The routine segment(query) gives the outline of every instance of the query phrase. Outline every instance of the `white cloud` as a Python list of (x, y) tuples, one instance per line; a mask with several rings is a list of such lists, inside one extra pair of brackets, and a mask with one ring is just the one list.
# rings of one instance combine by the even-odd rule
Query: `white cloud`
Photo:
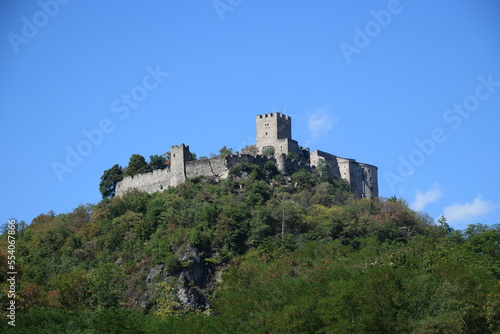
[(497, 206), (491, 201), (483, 201), (480, 194), (474, 198), (473, 202), (462, 204), (455, 204), (444, 208), (443, 214), (446, 218), (448, 223), (468, 223), (472, 222), (480, 216), (486, 215), (488, 213), (494, 210)]
[(438, 184), (434, 183), (429, 191), (423, 193), (418, 189), (417, 189), (414, 202), (411, 205), (412, 209), (419, 211), (423, 210), (426, 205), (433, 202), (437, 201), (438, 199), (442, 197), (442, 193)]
[(309, 138), (306, 144), (317, 141), (323, 136), (333, 129), (334, 124), (337, 122), (337, 119), (331, 117), (328, 113), (326, 108), (320, 108), (315, 110), (308, 115), (308, 127), (310, 134)]

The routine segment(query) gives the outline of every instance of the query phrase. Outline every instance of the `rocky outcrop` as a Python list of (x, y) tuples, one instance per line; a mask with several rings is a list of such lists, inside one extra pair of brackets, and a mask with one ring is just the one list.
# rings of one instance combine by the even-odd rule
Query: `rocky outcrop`
[(188, 311), (208, 311), (210, 308), (210, 301), (209, 297), (220, 283), (222, 266), (206, 260), (200, 256), (200, 252), (194, 246), (188, 245), (176, 250), (175, 257), (177, 265), (167, 266), (163, 264), (154, 266), (149, 269), (146, 279), (146, 283), (147, 289), (136, 305), (142, 308), (148, 309), (152, 308), (156, 310), (158, 308), (157, 301), (160, 298), (169, 299), (172, 311), (182, 313)]

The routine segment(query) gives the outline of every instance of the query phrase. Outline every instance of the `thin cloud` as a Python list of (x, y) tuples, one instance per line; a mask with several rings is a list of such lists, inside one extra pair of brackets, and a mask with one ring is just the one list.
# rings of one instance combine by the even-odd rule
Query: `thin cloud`
[(320, 108), (315, 110), (308, 115), (308, 127), (310, 135), (306, 143), (307, 144), (318, 141), (322, 137), (332, 130), (334, 125), (337, 121), (337, 119), (331, 117), (328, 113), (326, 108)]
[(434, 183), (429, 191), (423, 193), (418, 189), (417, 189), (414, 202), (411, 205), (412, 209), (419, 211), (423, 210), (427, 204), (433, 203), (442, 197), (442, 193), (438, 184)]
[(473, 202), (469, 202), (464, 204), (455, 204), (444, 208), (443, 214), (446, 218), (448, 223), (468, 223), (472, 222), (480, 217), (485, 215), (490, 212), (496, 209), (496, 205), (491, 201), (483, 201), (480, 194), (474, 198)]

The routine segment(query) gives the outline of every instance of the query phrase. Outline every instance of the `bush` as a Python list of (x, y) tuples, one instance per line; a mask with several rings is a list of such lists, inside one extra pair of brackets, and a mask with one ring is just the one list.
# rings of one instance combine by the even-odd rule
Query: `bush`
[(273, 157), (275, 153), (275, 149), (274, 146), (270, 145), (271, 146), (267, 146), (262, 152), (262, 153), (264, 156)]

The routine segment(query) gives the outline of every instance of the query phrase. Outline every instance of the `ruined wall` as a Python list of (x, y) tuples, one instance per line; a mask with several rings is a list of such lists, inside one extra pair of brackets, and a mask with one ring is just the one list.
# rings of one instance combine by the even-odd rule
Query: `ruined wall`
[[(313, 170), (311, 169), (318, 166), (323, 159), (332, 174), (338, 175), (349, 183), (351, 191), (357, 196), (370, 198), (378, 196), (378, 187), (377, 166), (359, 163), (352, 159), (341, 158), (325, 152), (317, 150), (311, 153), (309, 157), (292, 137), (291, 128), (291, 117), (285, 115), (278, 112), (268, 114), (256, 115), (256, 150), (259, 154), (255, 155), (243, 154), (192, 161), (188, 161), (190, 157), (189, 146), (182, 144), (171, 147), (171, 165), (170, 170), (166, 169), (124, 178), (116, 187), (116, 195), (121, 196), (126, 189), (134, 188), (151, 193), (165, 189), (171, 186), (177, 186), (189, 178), (200, 176), (215, 176), (221, 178), (227, 177), (230, 168), (241, 163), (249, 163), (263, 167), (267, 161), (275, 162), (280, 172), (290, 174), (300, 169)], [(275, 148), (275, 157), (267, 157), (260, 155), (265, 147), (271, 145)], [(293, 161), (285, 157), (290, 152), (299, 154), (299, 159)]]
[(357, 197), (366, 198), (378, 197), (378, 186), (377, 167), (371, 165), (359, 163), (354, 160), (337, 157), (322, 151), (311, 152), (310, 163), (300, 160), (291, 160), (286, 158), (285, 154), (279, 154), (274, 157), (268, 157), (257, 155), (240, 154), (185, 162), (185, 158), (189, 151), (184, 146), (178, 146), (181, 153), (172, 154), (172, 168), (178, 170), (176, 175), (170, 169), (158, 170), (125, 178), (116, 185), (116, 196), (121, 196), (128, 189), (136, 188), (141, 191), (150, 193), (162, 191), (170, 186), (176, 186), (189, 178), (200, 176), (214, 176), (223, 179), (227, 177), (230, 168), (242, 163), (254, 164), (263, 167), (267, 161), (274, 161), (281, 172), (289, 174), (301, 169), (311, 170), (319, 165), (320, 160), (324, 159), (330, 171), (350, 183), (350, 189)]
[(357, 197), (364, 198), (369, 198), (378, 197), (378, 184), (377, 167), (371, 165), (355, 162), (357, 161), (351, 161), (349, 168), (350, 170), (350, 180), (351, 190)]
[(317, 150), (312, 152), (310, 158), (310, 164), (315, 167), (319, 166), (321, 160), (324, 160), (331, 172), (338, 175), (349, 183), (351, 192), (361, 198), (369, 198), (378, 197), (378, 182), (377, 167), (372, 165), (359, 163), (352, 159), (341, 158), (322, 151)]
[[(257, 165), (261, 167), (268, 161), (272, 161), (276, 163), (276, 159), (259, 155), (255, 156), (245, 154), (220, 157), (220, 156), (208, 159), (204, 159), (184, 162), (185, 158), (189, 151), (187, 146), (178, 145), (178, 150), (171, 154), (171, 169), (156, 170), (152, 172), (140, 174), (130, 177), (126, 177), (116, 185), (116, 196), (122, 196), (125, 191), (133, 188), (150, 193), (162, 191), (170, 186), (176, 186), (185, 181), (186, 178), (191, 178), (199, 176), (215, 176), (222, 179), (227, 177), (230, 168), (241, 163), (248, 163)], [(287, 164), (289, 168), (295, 164), (288, 160)], [(296, 168), (299, 168), (297, 164)]]
[(378, 168), (375, 166), (367, 164), (359, 163), (360, 166), (363, 170), (363, 190), (364, 196), (362, 197), (371, 198), (378, 197)]
[(115, 192), (115, 196), (122, 196), (125, 191), (129, 189), (135, 188), (141, 191), (151, 193), (161, 191), (169, 187), (172, 175), (169, 169), (164, 169), (160, 170), (156, 170), (152, 172), (148, 173), (139, 174), (134, 176), (127, 176), (117, 184)]
[(318, 167), (320, 165), (320, 161), (323, 160), (325, 161), (326, 165), (331, 173), (337, 175), (341, 176), (339, 166), (338, 157), (335, 156), (325, 152), (318, 150), (314, 150), (310, 155), (310, 165), (314, 167)]
[(226, 157), (218, 157), (213, 157), (215, 158), (196, 160), (192, 161), (188, 161), (186, 165), (186, 174), (187, 178), (191, 178), (199, 176), (219, 176), (223, 174), (227, 171), (227, 164)]
[(233, 167), (241, 163), (248, 163), (257, 165), (263, 167), (266, 162), (268, 161), (272, 161), (276, 163), (276, 159), (272, 157), (268, 157), (259, 155), (254, 156), (252, 155), (242, 154), (240, 155), (236, 155), (228, 156), (227, 159), (227, 163), (229, 168)]

